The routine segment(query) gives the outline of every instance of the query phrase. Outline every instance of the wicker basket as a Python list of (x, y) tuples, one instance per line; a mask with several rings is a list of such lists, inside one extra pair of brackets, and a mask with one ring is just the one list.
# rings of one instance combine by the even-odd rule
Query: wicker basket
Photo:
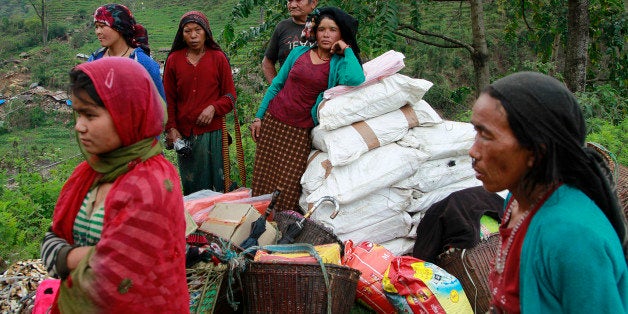
[(190, 313), (213, 313), (219, 294), (223, 279), (227, 269), (227, 264), (212, 265), (214, 264), (201, 262), (193, 267), (186, 270), (188, 285), (188, 290), (190, 294)]
[[(269, 263), (252, 262), (244, 273), (243, 278), (243, 288), (245, 313), (327, 313), (327, 290), (321, 267), (317, 264)], [(360, 271), (349, 267), (329, 264), (325, 264), (325, 268), (329, 277), (329, 285), (332, 297), (331, 308), (333, 314), (349, 313), (354, 303), (358, 281), (360, 277)]]
[[(333, 243), (339, 243), (341, 247), (341, 252), (343, 252), (343, 243), (333, 232), (333, 231), (315, 222), (310, 219), (306, 219), (304, 223), (303, 228), (300, 233), (295, 239), (294, 243), (308, 243), (313, 245), (317, 245)], [(278, 230), (284, 233), (290, 224), (295, 223), (300, 220), (300, 217), (285, 211), (276, 213), (274, 219), (277, 223)]]
[(488, 281), (488, 277), (490, 269), (490, 263), (494, 260), (499, 244), (499, 233), (493, 233), (488, 237), (480, 241), (478, 245), (470, 249), (456, 249), (444, 253), (439, 256), (436, 264), (459, 279), (475, 313), (484, 313), (488, 311), (491, 297)]
[[(218, 313), (242, 313), (242, 306), (240, 306), (235, 311), (229, 303), (227, 294), (230, 287), (226, 279), (226, 275), (223, 274), (220, 287), (216, 290), (218, 292), (213, 312)], [(210, 233), (203, 232), (199, 230), (205, 237), (209, 243), (215, 243), (221, 245), (229, 242), (225, 239)], [(237, 280), (234, 285), (231, 287), (235, 301), (237, 302), (242, 299), (242, 289)], [(229, 243), (228, 245), (229, 249), (239, 254), (243, 251), (239, 246)], [(191, 288), (189, 289), (191, 300), (194, 293)], [(195, 313), (193, 309), (191, 308), (191, 313)], [(248, 255), (252, 260), (253, 256)], [(209, 281), (212, 278), (208, 278)]]
[(628, 220), (628, 167), (621, 165), (619, 167), (619, 172), (616, 188), (619, 201), (625, 215)]

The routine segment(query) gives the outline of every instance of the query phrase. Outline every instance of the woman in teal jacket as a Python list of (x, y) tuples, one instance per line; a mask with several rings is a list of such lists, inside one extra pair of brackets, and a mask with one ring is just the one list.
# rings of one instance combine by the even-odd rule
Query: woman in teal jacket
[[(318, 107), (322, 100), (324, 91), (338, 85), (356, 86), (364, 82), (365, 78), (359, 57), (359, 49), (355, 38), (359, 22), (345, 12), (335, 7), (325, 7), (314, 11), (307, 20), (305, 36), (312, 34), (318, 43), (313, 47), (302, 46), (293, 49), (265, 94), (251, 127), (253, 139), (257, 142), (252, 186), (253, 196), (271, 193), (277, 189), (283, 191), (275, 206), (279, 210), (298, 210), (298, 202), (301, 192), (300, 178), (305, 170), (311, 147), (310, 130), (318, 123), (317, 116)], [(311, 32), (307, 27), (311, 24)]]
[(573, 94), (559, 81), (549, 76), (533, 72), (519, 72), (497, 80), (483, 91), (474, 104), (471, 121), (477, 132), (475, 142), (469, 152), (476, 175), (488, 191), (495, 192), (507, 189), (509, 194), (499, 232), (501, 240), (489, 278), (492, 298), (492, 313), (628, 313), (628, 269), (627, 265), (628, 241), (626, 221), (614, 190), (610, 170), (603, 157), (594, 149), (585, 145), (586, 127), (582, 112)]

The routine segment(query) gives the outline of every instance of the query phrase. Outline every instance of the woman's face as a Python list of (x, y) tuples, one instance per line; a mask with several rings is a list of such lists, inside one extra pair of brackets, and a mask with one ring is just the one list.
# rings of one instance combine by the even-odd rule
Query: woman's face
[(79, 90), (71, 96), (72, 106), (76, 117), (75, 130), (77, 131), (79, 140), (81, 144), (88, 153), (96, 155), (110, 152), (121, 147), (122, 142), (117, 132), (111, 116), (107, 109), (96, 104), (86, 91)]
[(521, 146), (512, 131), (507, 120), (507, 114), (499, 100), (484, 93), (477, 99), (472, 111), (471, 123), (475, 126), (476, 134), (475, 141), (469, 152), (470, 156), (475, 159), (473, 167), (476, 173), (476, 178), (483, 182), (484, 188), (492, 193), (507, 189), (511, 191), (518, 191), (524, 176), (532, 166), (534, 159), (532, 151)]
[(189, 48), (195, 50), (199, 50), (203, 48), (206, 39), (206, 35), (205, 31), (198, 23), (191, 22), (184, 25), (182, 33), (183, 33), (183, 38)]
[(332, 45), (336, 42), (342, 39), (341, 33), (339, 28), (335, 21), (329, 18), (324, 17), (320, 22), (316, 30), (316, 37), (317, 43), (320, 48), (331, 50)]
[(100, 43), (102, 47), (110, 47), (120, 40), (125, 41), (122, 35), (114, 29), (101, 22), (95, 22), (95, 32)]

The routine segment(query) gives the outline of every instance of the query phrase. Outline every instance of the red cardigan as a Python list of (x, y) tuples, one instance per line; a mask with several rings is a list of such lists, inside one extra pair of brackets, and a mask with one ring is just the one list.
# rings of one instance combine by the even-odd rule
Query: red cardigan
[[(187, 47), (170, 53), (167, 59), (164, 74), (164, 86), (168, 107), (168, 119), (166, 125), (166, 131), (175, 128), (184, 136), (190, 136), (193, 128), (194, 134), (200, 134), (220, 129), (225, 115), (233, 109), (236, 98), (236, 93), (229, 63), (223, 51), (208, 49), (195, 67), (186, 58)], [(215, 117), (209, 125), (201, 127), (196, 124), (196, 120), (203, 110), (210, 105), (215, 105)]]

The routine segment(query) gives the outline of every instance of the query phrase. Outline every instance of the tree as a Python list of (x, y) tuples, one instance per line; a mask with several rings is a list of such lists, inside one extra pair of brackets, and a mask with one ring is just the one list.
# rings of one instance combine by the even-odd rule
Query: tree
[(564, 74), (567, 87), (574, 92), (585, 90), (586, 82), (586, 73), (588, 57), (589, 33), (589, 25), (588, 0), (568, 0), (568, 19), (565, 66)]
[(46, 2), (45, 0), (41, 0), (41, 3), (39, 9), (34, 0), (29, 0), (29, 1), (31, 5), (34, 9), (39, 18), (40, 18), (42, 30), (42, 40), (44, 45), (46, 45), (47, 44), (48, 34), (47, 19), (46, 14), (47, 13), (46, 8)]
[[(446, 49), (463, 49), (467, 50), (472, 61), (475, 75), (474, 86), (476, 95), (490, 82), (490, 75), (488, 63), (489, 56), (485, 34), (483, 0), (455, 0), (461, 3), (469, 3), (471, 11), (469, 18), (472, 26), (472, 38), (471, 43), (437, 32), (421, 28), (420, 12), (421, 6), (430, 3), (448, 1), (446, 0), (429, 1), (423, 0), (383, 1), (364, 0), (352, 1), (337, 1), (326, 1), (324, 5), (332, 5), (341, 7), (356, 17), (360, 23), (360, 35), (363, 43), (368, 41), (369, 45), (361, 45), (363, 54), (382, 53), (393, 47), (400, 45), (395, 40), (401, 39), (418, 42), (423, 44)], [(253, 6), (268, 6), (273, 9), (266, 15), (276, 18), (267, 20), (265, 24), (236, 36), (231, 25), (225, 27), (224, 39), (231, 44), (231, 48), (245, 45), (255, 33), (269, 29), (269, 22), (272, 26), (280, 16), (287, 16), (286, 12), (279, 12), (285, 9), (285, 5), (273, 7), (269, 0), (241, 0), (233, 9), (233, 17), (246, 17), (253, 12)]]

